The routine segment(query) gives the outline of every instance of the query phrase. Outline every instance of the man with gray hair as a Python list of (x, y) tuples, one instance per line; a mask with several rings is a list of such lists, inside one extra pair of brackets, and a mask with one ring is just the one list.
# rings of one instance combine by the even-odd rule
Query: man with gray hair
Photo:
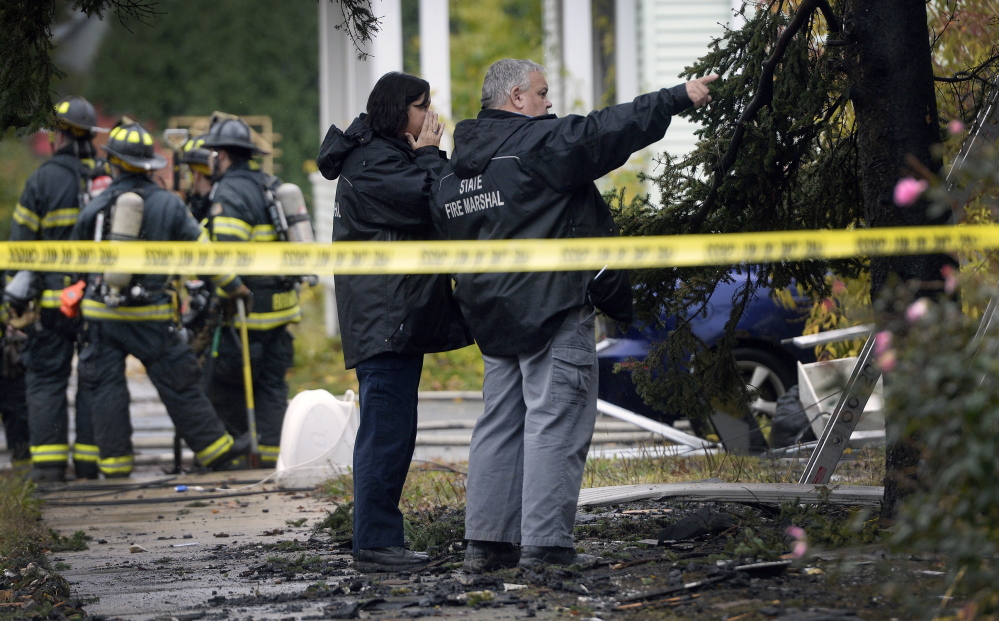
[[(625, 272), (589, 271), (456, 274), (454, 294), (484, 356), (484, 412), (473, 429), (467, 486), (465, 571), (478, 572), (518, 565), (530, 568), (545, 564), (593, 566), (598, 557), (577, 553), (573, 546), (573, 526), (584, 465), (596, 419), (597, 367), (594, 338), (595, 308), (620, 321), (630, 321), (632, 310), (631, 288)], [(711, 100), (707, 85), (718, 76), (706, 76), (582, 116), (551, 116), (544, 68), (531, 60), (504, 59), (491, 66), (483, 83), (481, 113), (456, 125), (454, 155), (432, 188), (431, 210), (436, 225), (446, 240), (582, 238), (617, 235), (616, 224), (593, 181), (626, 163), (631, 154), (661, 139), (673, 115), (691, 106), (703, 106)]]

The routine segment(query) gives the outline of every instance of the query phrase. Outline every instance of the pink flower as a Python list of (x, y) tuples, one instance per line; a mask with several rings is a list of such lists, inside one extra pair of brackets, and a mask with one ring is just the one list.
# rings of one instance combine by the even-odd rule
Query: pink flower
[(944, 278), (944, 290), (947, 295), (952, 295), (955, 291), (957, 287), (957, 270), (955, 270), (953, 266), (948, 264), (943, 266), (941, 269), (941, 273)]
[(897, 363), (897, 359), (895, 351), (890, 349), (881, 354), (877, 359), (877, 364), (882, 371), (886, 373), (893, 371), (895, 368)]
[(953, 119), (948, 123), (947, 130), (949, 134), (954, 135), (962, 133), (965, 131), (965, 124), (961, 120), (957, 119)]
[(929, 309), (929, 300), (926, 298), (920, 298), (908, 306), (905, 313), (907, 319), (910, 323), (914, 323), (922, 319), (927, 313)]
[(794, 526), (790, 526), (786, 529), (786, 533), (795, 540), (792, 550), (791, 555), (794, 558), (800, 558), (804, 556), (808, 549), (807, 536), (805, 530), (800, 527)]
[(833, 282), (832, 288), (832, 295), (841, 295), (847, 292), (847, 288), (844, 282), (838, 279)]
[(894, 193), (893, 197), (895, 204), (901, 207), (908, 207), (915, 203), (922, 194), (928, 189), (929, 185), (928, 181), (924, 180), (917, 180), (911, 177), (906, 177), (899, 180), (894, 189)]
[(889, 350), (891, 346), (893, 337), (890, 331), (884, 330), (886, 331), (881, 331), (876, 334), (875, 339), (874, 353), (876, 356), (880, 356)]

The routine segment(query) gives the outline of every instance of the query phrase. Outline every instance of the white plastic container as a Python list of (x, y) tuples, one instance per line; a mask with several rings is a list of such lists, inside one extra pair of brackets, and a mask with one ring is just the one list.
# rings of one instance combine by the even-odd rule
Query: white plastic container
[(314, 486), (330, 478), (348, 473), (352, 463), (354, 442), (359, 424), (359, 414), (353, 391), (348, 390), (342, 399), (338, 399), (325, 390), (309, 390), (300, 393), (290, 402), (284, 418), (280, 451), (276, 468), (277, 485), (281, 488)]
[[(797, 363), (798, 375), (799, 397), (802, 406), (816, 436), (820, 437), (858, 361), (857, 356), (841, 359), (807, 364)], [(874, 443), (883, 443), (885, 436), (885, 425), (883, 407), (883, 382), (880, 377), (851, 438), (850, 446), (854, 447)]]

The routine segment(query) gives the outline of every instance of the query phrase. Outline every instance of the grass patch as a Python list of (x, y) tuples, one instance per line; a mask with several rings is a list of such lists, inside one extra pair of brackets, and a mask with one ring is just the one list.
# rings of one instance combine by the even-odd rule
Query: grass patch
[[(586, 461), (582, 488), (588, 488), (649, 483), (680, 483), (716, 478), (726, 482), (757, 483), (797, 483), (804, 466), (794, 460), (774, 460), (750, 456), (742, 456), (726, 453), (701, 457), (678, 457), (666, 454), (661, 448), (652, 447), (642, 457), (611, 459), (590, 459)], [(835, 472), (854, 485), (882, 485), (885, 471), (885, 453), (883, 448), (868, 448), (855, 453), (856, 459), (840, 463)]]
[(54, 530), (49, 529), (50, 542), (48, 548), (50, 552), (77, 551), (81, 551), (89, 549), (87, 542), (93, 539), (82, 531), (77, 531), (67, 537)]
[(44, 553), (49, 534), (41, 521), (41, 502), (33, 495), (34, 485), (22, 476), (8, 472), (0, 472), (0, 565), (4, 569), (16, 570), (25, 566), (30, 562), (38, 562), (44, 559)]

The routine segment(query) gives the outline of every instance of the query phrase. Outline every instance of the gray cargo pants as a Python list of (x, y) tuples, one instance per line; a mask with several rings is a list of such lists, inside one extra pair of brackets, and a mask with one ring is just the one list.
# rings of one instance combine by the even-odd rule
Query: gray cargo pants
[(596, 419), (597, 379), (593, 307), (586, 305), (572, 309), (549, 344), (539, 351), (513, 356), (484, 356), (485, 372), (483, 390), (485, 408), (472, 433), (467, 485), (466, 538), (473, 540), (519, 543), (523, 545), (572, 547), (573, 543), (573, 526), (584, 466)]

